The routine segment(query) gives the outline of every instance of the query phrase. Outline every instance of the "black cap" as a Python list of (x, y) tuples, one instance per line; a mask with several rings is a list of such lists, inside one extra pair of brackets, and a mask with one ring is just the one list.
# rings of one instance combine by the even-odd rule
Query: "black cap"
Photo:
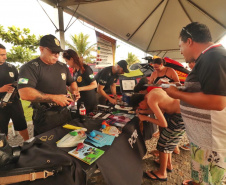
[(127, 69), (128, 64), (125, 60), (121, 60), (117, 63), (122, 69), (123, 67), (123, 71), (126, 73), (129, 73), (128, 67)]
[(47, 47), (52, 51), (55, 52), (62, 52), (63, 50), (60, 46), (60, 41), (54, 36), (50, 34), (48, 35), (43, 36), (40, 40), (40, 46)]

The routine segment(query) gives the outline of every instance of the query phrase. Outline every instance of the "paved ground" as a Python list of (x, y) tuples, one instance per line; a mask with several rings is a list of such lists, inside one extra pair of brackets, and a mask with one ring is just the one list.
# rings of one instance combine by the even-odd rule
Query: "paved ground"
[[(180, 155), (174, 154), (173, 155), (173, 161), (174, 169), (172, 173), (168, 173), (168, 181), (166, 182), (155, 181), (145, 178), (142, 179), (142, 181), (141, 185), (153, 185), (151, 184), (158, 185), (180, 185), (184, 179), (189, 179), (190, 175), (190, 152), (188, 151), (181, 150), (181, 151)], [(153, 161), (155, 159), (153, 155), (149, 154), (151, 150), (155, 149), (157, 140), (158, 139), (154, 138), (153, 139), (146, 141), (146, 144), (148, 151), (146, 155), (143, 160), (143, 170), (145, 171), (150, 169), (156, 170), (159, 167), (155, 165)], [(93, 176), (89, 179), (88, 184), (89, 185), (107, 185), (104, 180), (100, 172), (97, 170)], [(14, 136), (13, 137), (12, 129), (9, 129), (9, 141), (10, 145), (21, 145), (23, 141), (21, 137), (18, 133)], [(30, 124), (29, 122), (28, 127), (30, 137), (32, 137), (33, 129), (31, 122)], [(179, 144), (181, 145), (187, 142), (187, 140), (186, 135)]]

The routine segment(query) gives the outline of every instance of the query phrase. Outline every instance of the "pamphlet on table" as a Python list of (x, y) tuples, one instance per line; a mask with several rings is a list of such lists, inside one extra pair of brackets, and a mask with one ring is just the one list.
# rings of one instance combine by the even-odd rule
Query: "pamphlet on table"
[(104, 154), (104, 151), (95, 147), (89, 145), (84, 143), (84, 146), (82, 148), (78, 149), (77, 148), (77, 147), (74, 149), (68, 152), (68, 154), (72, 155), (73, 156), (90, 165), (91, 164), (95, 161), (101, 156)]

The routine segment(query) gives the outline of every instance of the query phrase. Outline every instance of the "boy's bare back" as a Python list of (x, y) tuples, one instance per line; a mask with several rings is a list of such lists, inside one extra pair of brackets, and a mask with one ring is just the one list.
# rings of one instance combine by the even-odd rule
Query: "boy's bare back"
[(148, 105), (152, 110), (152, 108), (154, 104), (158, 106), (162, 111), (167, 113), (170, 114), (176, 113), (180, 113), (180, 103), (178, 99), (174, 99), (168, 96), (166, 92), (161, 88), (156, 88), (152, 90), (146, 95)]

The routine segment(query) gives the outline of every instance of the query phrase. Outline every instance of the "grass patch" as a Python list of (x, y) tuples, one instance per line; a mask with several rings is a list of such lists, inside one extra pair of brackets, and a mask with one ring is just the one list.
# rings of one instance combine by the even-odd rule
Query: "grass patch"
[(21, 100), (24, 112), (25, 117), (27, 122), (32, 121), (33, 109), (31, 107), (27, 107), (30, 105), (30, 101), (22, 100)]

